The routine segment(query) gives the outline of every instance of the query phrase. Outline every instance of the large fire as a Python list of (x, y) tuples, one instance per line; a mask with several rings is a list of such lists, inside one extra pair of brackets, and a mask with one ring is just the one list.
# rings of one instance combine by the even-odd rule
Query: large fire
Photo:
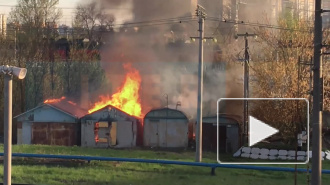
[(87, 111), (87, 112), (91, 113), (100, 109), (108, 105), (111, 105), (131, 115), (139, 117), (142, 117), (140, 100), (139, 93), (141, 81), (141, 77), (139, 71), (135, 69), (130, 65), (132, 64), (124, 64), (124, 67), (127, 72), (123, 85), (118, 89), (116, 93), (111, 96), (107, 95), (105, 96), (101, 95), (100, 97), (100, 101), (95, 103), (93, 107)]

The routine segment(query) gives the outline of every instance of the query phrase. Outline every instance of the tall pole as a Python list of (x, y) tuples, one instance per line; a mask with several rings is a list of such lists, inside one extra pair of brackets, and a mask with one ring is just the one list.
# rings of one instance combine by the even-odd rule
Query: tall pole
[(11, 185), (11, 173), (12, 153), (12, 76), (14, 75), (18, 77), (20, 79), (24, 79), (26, 75), (27, 70), (25, 68), (21, 68), (5, 65), (7, 66), (0, 66), (0, 71), (5, 74), (4, 75), (4, 173), (3, 184), (6, 185)]
[(243, 138), (242, 145), (249, 142), (248, 141), (248, 102), (245, 98), (249, 98), (249, 61), (250, 57), (249, 56), (249, 52), (248, 37), (255, 37), (258, 35), (256, 34), (252, 34), (245, 32), (247, 33), (242, 34), (238, 34), (237, 33), (236, 38), (240, 37), (244, 37), (245, 41), (245, 45), (244, 62), (244, 85), (243, 94), (244, 98), (243, 105)]
[(245, 133), (245, 142), (248, 143), (248, 101), (245, 99), (249, 97), (249, 61), (248, 44), (248, 37), (247, 39), (248, 33), (246, 33), (245, 40), (245, 49), (244, 72), (244, 99), (245, 97), (244, 104), (244, 117)]
[(15, 49), (14, 51), (14, 55), (15, 59), (14, 57), (15, 61), (15, 66), (17, 62), (17, 28), (15, 28), (15, 33), (14, 31), (15, 35), (14, 41), (15, 47), (14, 45)]
[[(312, 93), (313, 77), (313, 57), (311, 57), (310, 65), (309, 78), (309, 103), (311, 104), (312, 102)], [(312, 104), (310, 107), (310, 110), (314, 109), (312, 107)], [(310, 111), (309, 114), (311, 115), (312, 111)], [(311, 117), (313, 116), (309, 116)]]
[(322, 145), (321, 140), (322, 124), (321, 119), (322, 121), (322, 100), (321, 95), (322, 63), (321, 58), (322, 36), (322, 21), (321, 12), (322, 14), (321, 5), (321, 0), (315, 0), (315, 15), (314, 38), (314, 73), (313, 80), (314, 78), (313, 95), (313, 104), (312, 141), (312, 179), (311, 181), (312, 185), (321, 185), (321, 171), (322, 167), (321, 154)]
[(5, 107), (4, 114), (4, 164), (4, 185), (11, 185), (11, 173), (12, 153), (12, 75), (8, 74), (5, 74), (4, 100), (4, 109)]
[(202, 110), (203, 82), (203, 48), (204, 30), (204, 26), (205, 12), (204, 8), (198, 5), (196, 12), (198, 17), (199, 17), (199, 30), (198, 30), (200, 34), (199, 37), (199, 53), (198, 74), (198, 89), (197, 110), (197, 116), (196, 143), (196, 162), (201, 162), (202, 160)]

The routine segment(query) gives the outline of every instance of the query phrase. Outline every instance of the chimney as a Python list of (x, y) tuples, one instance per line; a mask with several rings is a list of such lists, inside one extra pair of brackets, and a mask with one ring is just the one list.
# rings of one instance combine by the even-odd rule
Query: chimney
[(87, 110), (89, 109), (89, 91), (88, 76), (86, 75), (82, 75), (81, 78), (81, 86), (80, 107)]

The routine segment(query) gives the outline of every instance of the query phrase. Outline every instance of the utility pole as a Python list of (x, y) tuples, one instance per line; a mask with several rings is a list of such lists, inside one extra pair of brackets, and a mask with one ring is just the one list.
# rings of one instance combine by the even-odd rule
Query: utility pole
[(321, 0), (315, 0), (315, 6), (314, 41), (314, 69), (313, 84), (314, 82), (313, 89), (313, 109), (312, 136), (313, 134), (312, 141), (312, 174), (311, 185), (321, 185), (321, 173), (322, 165), (321, 154), (322, 144), (321, 140), (322, 126), (322, 107), (323, 101), (321, 93), (323, 93), (321, 90), (321, 84), (323, 76), (322, 75), (322, 63), (321, 59), (322, 39), (322, 18), (321, 13), (323, 12), (321, 8)]
[(199, 39), (199, 53), (198, 74), (198, 87), (197, 108), (197, 115), (196, 122), (197, 120), (196, 131), (196, 158), (196, 162), (201, 162), (202, 160), (202, 108), (203, 98), (202, 100), (203, 94), (203, 42), (207, 39), (211, 39), (215, 41), (215, 38), (211, 37), (204, 37), (204, 23), (206, 15), (205, 10), (202, 6), (198, 5), (197, 4), (196, 15), (198, 16), (199, 20), (199, 37), (190, 37), (192, 40), (197, 39)]
[[(298, 70), (297, 89), (297, 97), (299, 98), (301, 94), (300, 93), (300, 80), (308, 79), (309, 83), (309, 88), (307, 93), (309, 97), (309, 103), (311, 104), (312, 90), (312, 73), (313, 63), (313, 59), (311, 56), (310, 61), (305, 60), (301, 60), (301, 57), (298, 57)], [(296, 147), (295, 156), (295, 161), (297, 161), (297, 154), (298, 150), (301, 150), (302, 145), (302, 141), (299, 142), (299, 137), (297, 134), (300, 133), (305, 130), (301, 124), (302, 121), (300, 116), (298, 114), (299, 110), (299, 106), (297, 101), (297, 120), (299, 120), (298, 124), (299, 123), (300, 123), (299, 128), (302, 130), (297, 130), (297, 133), (296, 132), (297, 137)], [(294, 184), (296, 185), (297, 183), (297, 165), (295, 165), (295, 173)], [(310, 115), (311, 114), (310, 110), (311, 110), (311, 105), (309, 110), (308, 114)], [(309, 71), (308, 77), (306, 75), (307, 70)], [(310, 178), (308, 177), (307, 177), (308, 179)], [(308, 66), (307, 68), (305, 67)], [(304, 74), (305, 74), (305, 75), (301, 75)]]
[(249, 102), (245, 99), (249, 97), (249, 62), (250, 58), (248, 50), (248, 37), (255, 37), (258, 35), (254, 34), (250, 34), (246, 32), (245, 34), (238, 34), (237, 33), (236, 38), (240, 37), (244, 37), (245, 41), (245, 45), (244, 64), (244, 90), (243, 90), (245, 101), (244, 99), (243, 112), (243, 123), (244, 131), (243, 142), (242, 144), (248, 143), (248, 103)]
[[(300, 59), (300, 57), (299, 56), (298, 68), (300, 65), (303, 66), (305, 69), (305, 66), (308, 66), (308, 68), (304, 70), (309, 70), (309, 72), (308, 76), (301, 76), (301, 74), (300, 72), (300, 77), (297, 78), (302, 79), (308, 79), (309, 87), (308, 94), (309, 96), (310, 110), (312, 110), (312, 105), (311, 107), (312, 101), (312, 94), (313, 94), (312, 92), (313, 88), (312, 90), (313, 80), (313, 57), (312, 57), (308, 60), (310, 61), (306, 60), (305, 61)], [(311, 115), (311, 111), (308, 113)], [(312, 116), (310, 116), (311, 119)]]
[(202, 6), (198, 5), (197, 6), (196, 14), (199, 18), (199, 34), (200, 32), (199, 39), (199, 53), (198, 74), (198, 89), (197, 110), (197, 116), (196, 143), (196, 162), (201, 162), (202, 160), (202, 106), (203, 86), (203, 48), (204, 28), (204, 23), (205, 17), (206, 15), (205, 10)]
[(17, 62), (17, 29), (15, 26), (15, 28), (14, 35), (15, 33), (14, 38), (14, 46), (15, 44), (14, 48), (15, 46), (14, 55), (15, 65), (18, 65), (16, 64)]

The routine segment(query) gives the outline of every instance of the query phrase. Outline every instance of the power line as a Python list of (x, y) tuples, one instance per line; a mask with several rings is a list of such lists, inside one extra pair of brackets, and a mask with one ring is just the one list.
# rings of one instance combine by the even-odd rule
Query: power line
[[(0, 5), (0, 7), (10, 7), (12, 8), (17, 7), (21, 7), (18, 5)], [(55, 8), (64, 9), (78, 9), (75, 7), (57, 7)], [(49, 8), (51, 7), (36, 6), (37, 7), (31, 6), (27, 6), (25, 7), (32, 8)], [(132, 9), (130, 8), (125, 8), (117, 7), (115, 8), (107, 7), (107, 9)]]
[[(196, 16), (181, 16), (183, 17), (170, 18), (162, 19), (158, 19), (146, 21), (131, 22), (111, 25), (111, 26), (116, 27), (127, 27), (125, 28), (134, 27), (141, 27), (148, 26), (161, 25), (177, 23), (181, 23), (188, 22), (196, 20)], [(238, 24), (256, 27), (261, 27), (266, 28), (283, 30), (290, 31), (306, 32), (311, 33), (312, 31), (312, 27), (310, 27), (310, 30), (306, 29), (305, 30), (301, 29), (295, 29), (282, 27), (274, 25), (266, 24), (255, 23), (251, 22), (247, 22), (241, 21), (237, 22), (233, 20), (220, 20), (219, 18), (213, 17), (207, 17), (206, 19), (207, 21), (211, 21), (222, 22), (232, 24)], [(218, 25), (213, 34), (214, 35), (216, 31), (216, 30), (220, 28), (220, 25)], [(97, 25), (95, 26), (99, 26), (101, 25)]]
[(153, 26), (164, 25), (173, 24), (177, 23), (176, 24), (189, 22), (192, 21), (196, 21), (196, 19), (190, 19), (186, 20), (182, 20), (176, 21), (165, 22), (144, 24), (139, 24), (141, 25), (136, 24), (132, 25), (133, 24), (114, 24), (114, 26), (118, 26), (116, 27), (121, 28), (121, 26), (126, 26), (123, 28), (137, 27), (141, 28), (142, 27)]
[(291, 9), (300, 11), (311, 12), (315, 13), (315, 11), (306, 9), (302, 9), (290, 7), (284, 7), (287, 9)]
[[(146, 21), (132, 22), (129, 23), (115, 24), (110, 25), (114, 28), (120, 28), (124, 27), (125, 28), (140, 27), (155, 26), (162, 25), (173, 24), (186, 23), (191, 21), (195, 21), (198, 19), (191, 17), (193, 16), (187, 16), (183, 17), (171, 18), (166, 19), (162, 19)], [(44, 29), (53, 29), (51, 30), (62, 29), (60, 28), (41, 28)], [(22, 26), (19, 28), (31, 28), (28, 26)], [(94, 25), (97, 26), (102, 26), (100, 25)], [(10, 28), (6, 30), (11, 30)], [(82, 29), (84, 29), (83, 27)]]
[(176, 21), (194, 20), (198, 20), (195, 18), (194, 17), (196, 16), (185, 16), (181, 17), (171, 18), (163, 19), (153, 20), (145, 21), (131, 22), (119, 24), (116, 25), (123, 25), (121, 26), (130, 25), (135, 25), (149, 23), (157, 23), (161, 22)]
[(279, 26), (267, 24), (262, 24), (258, 23), (248, 22), (241, 21), (237, 22), (234, 20), (221, 20), (218, 18), (210, 17), (205, 19), (209, 21), (214, 21), (227, 23), (234, 24), (238, 24), (250, 26), (257, 27), (261, 27), (265, 28), (276, 29), (290, 31), (307, 32), (312, 32), (313, 27), (310, 27), (310, 30), (306, 29), (305, 30), (301, 29), (297, 29), (287, 28)]

